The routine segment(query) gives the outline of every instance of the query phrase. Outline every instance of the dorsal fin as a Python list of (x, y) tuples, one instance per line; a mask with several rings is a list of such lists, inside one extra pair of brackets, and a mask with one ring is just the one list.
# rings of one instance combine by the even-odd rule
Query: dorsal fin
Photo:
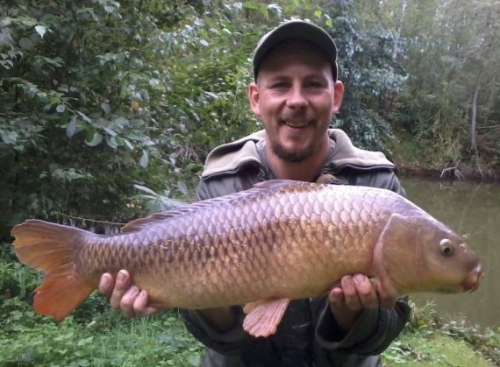
[(134, 220), (128, 223), (121, 228), (121, 233), (128, 233), (141, 230), (151, 225), (156, 225), (158, 221), (162, 221), (171, 218), (191, 213), (206, 207), (223, 204), (245, 196), (251, 196), (258, 193), (262, 193), (263, 190), (272, 189), (275, 191), (281, 188), (292, 186), (308, 185), (309, 183), (300, 181), (286, 180), (267, 180), (269, 181), (258, 182), (250, 189), (227, 195), (192, 203), (181, 207), (166, 211), (157, 213), (147, 217)]
[(307, 183), (303, 181), (299, 181), (283, 179), (274, 179), (272, 180), (268, 180), (259, 182), (254, 185), (253, 188), (260, 189), (277, 188), (282, 187), (293, 186), (303, 184), (307, 184)]
[(134, 220), (124, 225), (121, 229), (121, 233), (128, 233), (140, 230), (154, 224), (159, 221), (167, 220), (167, 219), (182, 215), (185, 215), (189, 213), (200, 209), (208, 205), (213, 205), (213, 200), (211, 203), (207, 203), (207, 201), (203, 201), (197, 202), (166, 211), (153, 214), (147, 217)]

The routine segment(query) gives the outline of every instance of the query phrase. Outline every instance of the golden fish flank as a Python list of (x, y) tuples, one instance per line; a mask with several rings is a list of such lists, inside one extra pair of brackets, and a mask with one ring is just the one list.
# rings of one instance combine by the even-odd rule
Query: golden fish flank
[(344, 274), (366, 273), (387, 290), (402, 295), (420, 291), (454, 293), (476, 289), (482, 274), (482, 267), (476, 254), (468, 248), (463, 239), (406, 199), (388, 190), (363, 187), (330, 185), (290, 181), (267, 181), (240, 193), (196, 203), (134, 221), (123, 227), (121, 235), (101, 236), (79, 229), (36, 220), (28, 220), (12, 229), (15, 250), (21, 262), (46, 273), (44, 280), (36, 290), (34, 308), (39, 312), (59, 320), (71, 313), (96, 287), (101, 274), (126, 269), (130, 271), (137, 286), (148, 291), (155, 306), (194, 309), (247, 304), (244, 328), (254, 336), (267, 336), (274, 332), (290, 300), (324, 295)]

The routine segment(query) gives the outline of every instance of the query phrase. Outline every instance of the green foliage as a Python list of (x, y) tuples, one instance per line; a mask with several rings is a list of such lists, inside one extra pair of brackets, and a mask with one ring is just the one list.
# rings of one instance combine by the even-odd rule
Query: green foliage
[(199, 365), (202, 346), (187, 333), (175, 312), (170, 312), (145, 319), (131, 320), (124, 319), (119, 315), (111, 312), (97, 317), (85, 324), (78, 323), (71, 317), (57, 324), (46, 318), (34, 315), (33, 311), (28, 309), (18, 309), (5, 315), (0, 333), (0, 366), (81, 366), (111, 367), (116, 366), (169, 366), (190, 367)]
[(203, 158), (212, 147), (255, 129), (246, 103), (246, 85), (248, 78), (248, 56), (258, 35), (257, 30), (241, 20), (244, 14), (238, 4), (225, 4), (222, 12), (200, 18), (197, 12), (181, 2), (141, 2), (85, 1), (68, 5), (52, 2), (41, 4), (11, 4), (0, 19), (0, 74), (2, 78), (0, 96), (4, 102), (0, 108), (0, 203), (7, 211), (0, 221), (1, 232), (7, 239), (7, 228), (27, 217), (39, 217), (66, 222), (75, 217), (122, 222), (141, 214), (126, 205), (135, 192), (134, 184), (145, 185), (154, 189), (167, 189), (175, 196), (183, 196), (195, 185)]
[[(408, 2), (405, 12), (398, 16), (393, 27), (400, 21), (403, 51), (398, 59), (411, 75), (395, 107), (394, 123), (398, 124), (414, 137), (423, 159), (442, 168), (451, 162), (470, 162), (472, 155), (471, 121), (473, 105), (473, 94), (478, 90), (476, 126), (474, 130), (477, 140), (480, 162), (491, 168), (500, 168), (500, 146), (498, 142), (498, 103), (499, 93), (496, 69), (500, 67), (498, 53), (500, 40), (498, 37), (500, 6), (497, 1), (467, 1), (457, 0), (449, 1), (428, 0), (417, 2)], [(395, 1), (392, 9), (393, 15), (403, 1)]]
[(339, 50), (339, 60), (340, 78), (345, 84), (345, 94), (342, 107), (334, 126), (339, 127), (346, 131), (357, 144), (368, 149), (385, 149), (384, 140), (393, 138), (392, 129), (386, 120), (391, 116), (389, 112), (394, 99), (406, 80), (406, 73), (403, 69), (392, 57), (393, 48), (397, 40), (394, 34), (378, 25), (372, 26), (354, 13), (354, 2), (341, 1), (338, 6), (333, 8), (337, 12), (329, 14), (333, 20), (332, 35), (336, 40)]

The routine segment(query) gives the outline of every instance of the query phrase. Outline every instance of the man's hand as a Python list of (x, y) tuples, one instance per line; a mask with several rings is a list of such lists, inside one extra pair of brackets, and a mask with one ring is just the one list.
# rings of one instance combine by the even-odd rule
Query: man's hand
[(120, 309), (125, 317), (129, 318), (143, 316), (150, 316), (159, 310), (154, 307), (148, 306), (148, 296), (147, 292), (138, 288), (132, 284), (130, 274), (125, 270), (120, 270), (117, 275), (116, 282), (113, 276), (108, 273), (103, 274), (100, 279), (98, 290), (102, 295), (109, 298), (111, 307), (115, 309)]
[(373, 284), (368, 277), (362, 274), (357, 274), (353, 276), (345, 276), (341, 279), (340, 284), (334, 287), (330, 292), (328, 298), (330, 304), (330, 308), (338, 324), (346, 331), (350, 330), (359, 315), (363, 309), (392, 308), (395, 304), (397, 299), (396, 295), (390, 294), (383, 289), (380, 282)]

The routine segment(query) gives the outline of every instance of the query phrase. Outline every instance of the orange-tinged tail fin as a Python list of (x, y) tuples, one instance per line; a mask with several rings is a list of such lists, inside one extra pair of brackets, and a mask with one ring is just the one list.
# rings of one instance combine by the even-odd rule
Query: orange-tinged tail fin
[(28, 220), (23, 223), (15, 226), (10, 233), (16, 238), (13, 244), (17, 256), (22, 263), (38, 270), (45, 272), (45, 276), (41, 285), (35, 289), (34, 307), (37, 312), (52, 317), (58, 321), (66, 317), (82, 302), (88, 297), (95, 287), (82, 279), (76, 271), (72, 256), (72, 246), (77, 238), (88, 235), (86, 231), (80, 229), (37, 220)]

